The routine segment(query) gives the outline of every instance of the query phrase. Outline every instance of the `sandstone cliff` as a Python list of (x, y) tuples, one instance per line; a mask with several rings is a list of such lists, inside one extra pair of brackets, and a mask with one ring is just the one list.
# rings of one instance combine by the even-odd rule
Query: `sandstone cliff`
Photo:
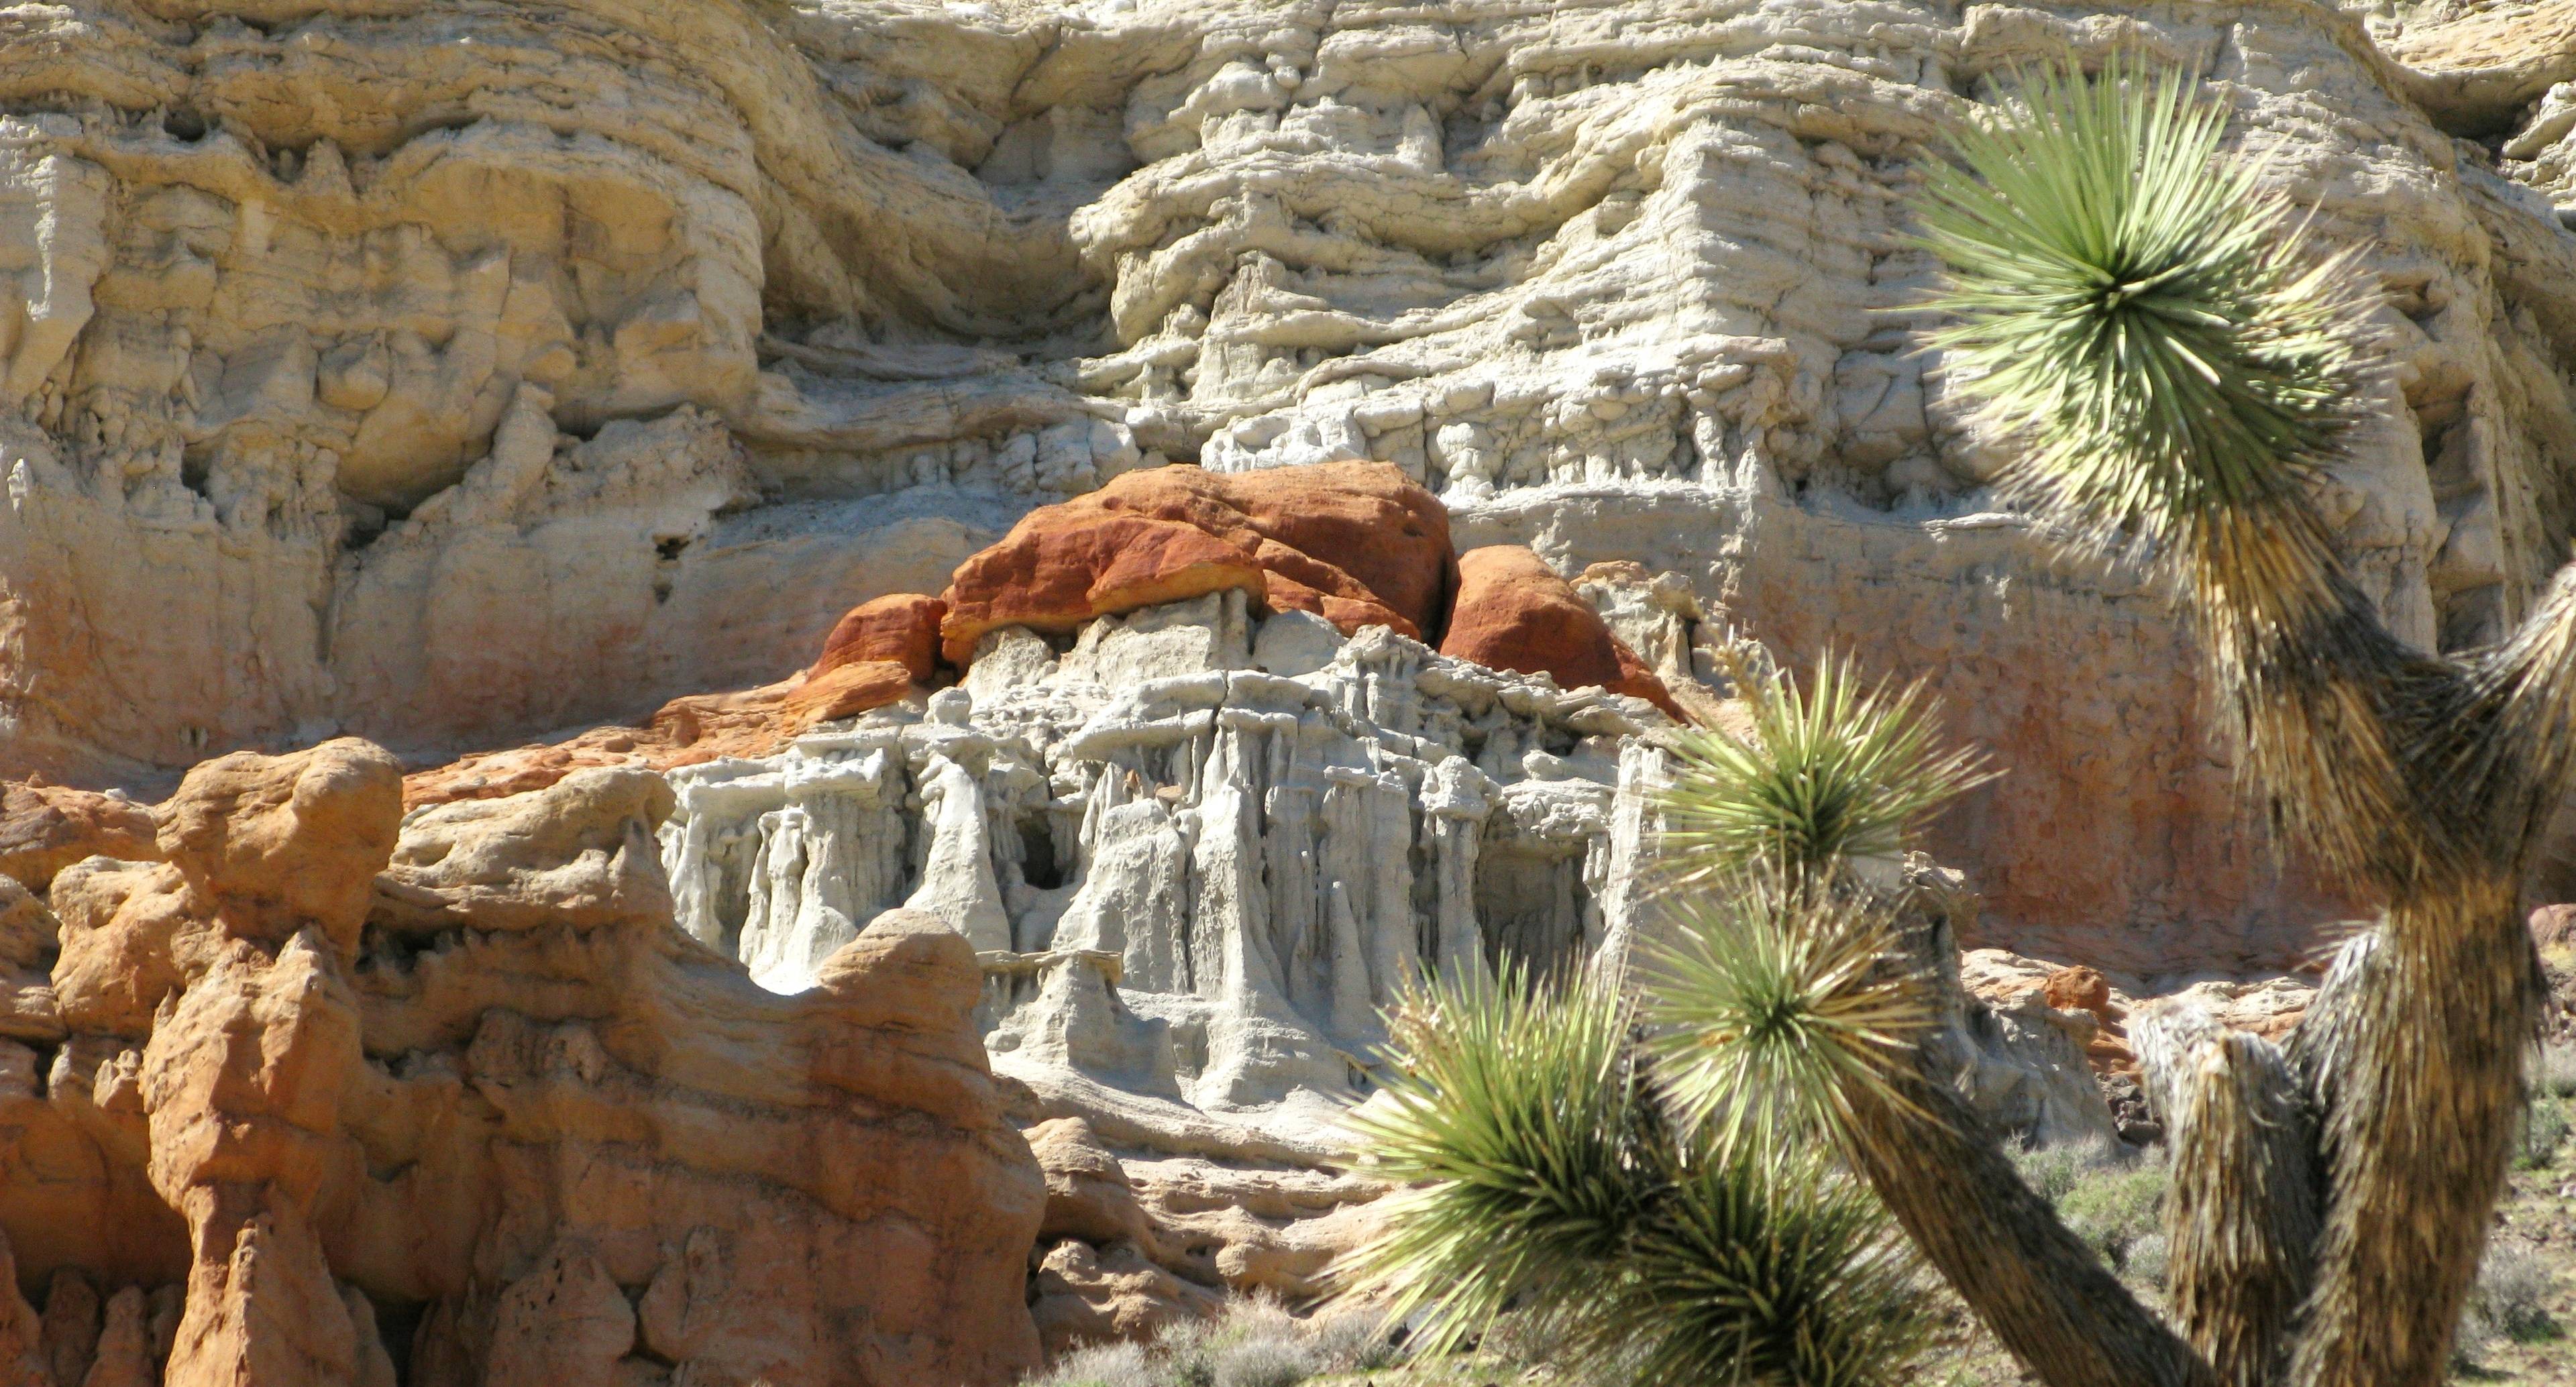
[(2065, 8), (1933, 0), (1604, 0), (1540, 7), (1108, 0), (1099, 4), (453, 4), (86, 1), (21, 8), (0, 25), (0, 270), (18, 283), (0, 327), (0, 621), (6, 765), (89, 782), (146, 779), (232, 746), (297, 746), (343, 731), (434, 757), (779, 676), (862, 598), (939, 586), (1027, 507), (1172, 458), (1227, 471), (1349, 457), (1391, 461), (1445, 497), (1462, 545), (1527, 541), (1564, 572), (1637, 561), (1788, 655), (1839, 640), (1881, 669), (1933, 673), (1959, 724), (2014, 772), (1945, 828), (1942, 852), (1977, 869), (1997, 940), (2134, 968), (2287, 962), (2331, 896), (2274, 868), (2201, 734), (2188, 652), (2164, 606), (2129, 574), (2063, 571), (1980, 493), (1998, 441), (1964, 432), (1906, 332), (1926, 263), (1904, 243), (1899, 202), (1929, 144), (2016, 63), (2127, 51), (2208, 74), (2328, 238), (2364, 243), (2388, 290), (2386, 427), (2338, 487), (2333, 514), (2397, 627), (2429, 646), (2492, 633), (2560, 556), (2576, 428), (2565, 364), (2576, 333), (2576, 238), (2557, 224), (2571, 145), (2564, 1), (2352, 17), (2298, 0)]
[(652, 842), (672, 791), (650, 771), (585, 770), (535, 794), (402, 813), (398, 767), (381, 749), (345, 739), (280, 759), (240, 754), (201, 764), (153, 814), (152, 861), (86, 860), (33, 885), (6, 882), (14, 1005), (0, 1017), (0, 1241), (3, 1324), (38, 1325), (19, 1288), (43, 1287), (39, 1366), (0, 1365), (10, 1387), (545, 1383), (753, 1382), (831, 1384), (1000, 1383), (1037, 1362), (1021, 1271), (1047, 1201), (1041, 1170), (1004, 1112), (973, 1023), (982, 977), (970, 944), (932, 919), (892, 918), (819, 961), (800, 996), (769, 995), (676, 929)]
[[(1930, 676), (1950, 724), (2010, 773), (1944, 821), (1934, 848), (1976, 886), (1922, 876), (1960, 942), (2098, 966), (2120, 982), (1972, 954), (1953, 1024), (1962, 1079), (1996, 1118), (2063, 1137), (2104, 1129), (2083, 1062), (2119, 1074), (2128, 994), (2295, 965), (2349, 902), (2275, 861), (2206, 735), (2187, 635), (2134, 569), (2069, 569), (1983, 490), (2005, 441), (1966, 427), (1913, 335), (1929, 261), (1907, 243), (1903, 201), (1947, 124), (1973, 118), (2017, 64), (2128, 54), (2202, 74), (2327, 241), (2361, 246), (2385, 289), (2381, 423), (2325, 499), (2393, 628), (2426, 647), (2475, 644), (2520, 613), (2576, 518), (2576, 12), (2567, 0), (2333, 8), (2300, 0), (2054, 6), (1926, 0), (1590, 0), (1541, 6), (1353, 0), (693, 0), (58, 0), (0, 15), (0, 774), (0, 1019), (0, 1387), (235, 1381), (998, 1381), (1050, 1346), (1147, 1328), (1231, 1288), (1304, 1293), (1379, 1190), (1331, 1163), (1335, 1114), (1370, 1091), (1377, 1008), (1413, 969), (1620, 965), (1664, 716), (1724, 717), (1728, 661), (1851, 649), (1870, 672)], [(2255, 1023), (2296, 1011), (2295, 987), (2224, 981)]]

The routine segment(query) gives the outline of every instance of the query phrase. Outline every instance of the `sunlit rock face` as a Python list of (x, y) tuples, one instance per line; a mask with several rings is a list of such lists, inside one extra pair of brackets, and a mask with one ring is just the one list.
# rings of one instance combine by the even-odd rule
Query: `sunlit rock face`
[[(1020, 627), (986, 634), (961, 684), (803, 737), (773, 757), (720, 759), (671, 771), (677, 806), (659, 836), (682, 927), (780, 993), (810, 988), (820, 963), (894, 916), (938, 918), (976, 947), (986, 976), (980, 1019), (996, 1073), (1021, 1086), (1024, 1119), (1080, 1119), (1113, 1140), (1151, 1150), (1249, 1161), (1332, 1158), (1342, 1108), (1369, 1099), (1386, 1079), (1384, 1013), (1419, 981), (1481, 986), (1590, 972), (1620, 979), (1651, 976), (1653, 942), (1671, 933), (1650, 860), (1676, 725), (1644, 700), (1446, 658), (1381, 626), (1348, 638), (1304, 611), (1251, 618), (1245, 594), (1233, 591), (1103, 618), (1052, 642)], [(1943, 1052), (1966, 1090), (2004, 1126), (2051, 1142), (2112, 1135), (2081, 1050), (2038, 1012), (1992, 1012), (1956, 989)], [(1955, 933), (1975, 927), (1975, 895), (1925, 863), (1912, 874), (1943, 928), (1927, 952), (1955, 980)]]
[(940, 6), (836, 0), (782, 6), (162, 0), (28, 8), (0, 30), (0, 476), (0, 770), (139, 787), (211, 753), (361, 733), (417, 758), (497, 746), (797, 669), (842, 611), (880, 593), (928, 592), (1029, 508), (1171, 461), (1230, 471), (1364, 457), (1399, 467), (1445, 499), (1460, 545), (1527, 542), (1568, 578), (1597, 563), (1637, 563), (1798, 666), (1830, 644), (1887, 673), (1931, 676), (1957, 734), (1989, 746), (2011, 774), (1943, 823), (1934, 848), (1976, 876), (1986, 942), (2147, 974), (2285, 964), (2351, 903), (2275, 864), (2207, 737), (2190, 640), (2134, 571), (2069, 568), (1988, 498), (2007, 443), (1970, 428), (1914, 333), (1930, 262), (1905, 237), (1920, 162), (2018, 66), (2125, 55), (2202, 74), (2326, 247), (2356, 245), (2385, 290), (2383, 407), (2323, 497), (2342, 544), (2397, 631), (2428, 649), (2493, 637), (2562, 556), (2575, 454), (2576, 233), (2570, 233), (2564, 0), (2449, 17), (2438, 7), (2048, 7), (1927, 0), (1631, 0), (1538, 7), (1157, 0)]
[(1451, 661), (1381, 627), (1348, 639), (1306, 612), (1250, 621), (1240, 592), (1100, 620), (1055, 645), (1019, 627), (988, 635), (965, 682), (931, 696), (922, 711), (876, 713), (849, 730), (808, 734), (777, 758), (720, 761), (672, 772), (680, 805), (661, 838), (687, 930), (742, 959), (762, 985), (790, 992), (882, 911), (902, 907), (935, 915), (970, 940), (986, 960), (988, 1043), (1004, 1073), (1075, 1071), (1122, 1090), (1215, 1110), (1273, 1105), (1295, 1093), (1365, 1096), (1383, 1011), (1411, 977), (1487, 978), (1507, 960), (1527, 970), (1579, 970), (1635, 929), (1646, 793), (1666, 754), (1639, 733), (1663, 717), (1641, 701)]

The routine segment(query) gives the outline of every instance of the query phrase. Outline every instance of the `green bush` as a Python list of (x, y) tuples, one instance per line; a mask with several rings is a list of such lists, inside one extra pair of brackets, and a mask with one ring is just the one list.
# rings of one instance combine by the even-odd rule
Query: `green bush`
[(2134, 1281), (2161, 1286), (2169, 1249), (2161, 1232), (2161, 1206), (2168, 1175), (2159, 1153), (2133, 1154), (2102, 1143), (2062, 1146), (2015, 1154), (2015, 1164), (2025, 1183), (2055, 1205), (2068, 1226), (2115, 1271)]
[(2571, 1125), (2566, 1104), (2560, 1099), (2535, 1096), (2525, 1111), (2515, 1158), (2516, 1164), (2523, 1169), (2542, 1169), (2550, 1165), (2569, 1135)]
[(2561, 1330), (2544, 1305), (2554, 1285), (2547, 1263), (2531, 1249), (2519, 1243), (2498, 1240), (2489, 1243), (2459, 1327), (2454, 1348), (2454, 1364), (2469, 1366), (2498, 1341), (2532, 1342), (2560, 1337)]
[(2141, 1241), (2159, 1233), (2161, 1204), (2166, 1184), (2166, 1170), (2160, 1161), (2138, 1160), (2123, 1166), (2102, 1167), (2090, 1172), (2057, 1201), (2061, 1215), (2076, 1234), (2096, 1249), (2115, 1270), (2128, 1273), (2131, 1250)]

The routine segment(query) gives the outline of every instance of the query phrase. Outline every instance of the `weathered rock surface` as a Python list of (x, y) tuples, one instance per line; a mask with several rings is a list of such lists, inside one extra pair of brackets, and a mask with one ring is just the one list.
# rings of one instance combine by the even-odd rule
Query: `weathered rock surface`
[(0, 873), (32, 891), (44, 892), (59, 871), (90, 856), (136, 859), (158, 858), (157, 831), (146, 808), (128, 799), (58, 786), (0, 783)]
[[(1383, 1010), (1410, 977), (1490, 978), (1501, 963), (1616, 970), (1655, 920), (1639, 888), (1670, 721), (1642, 699), (1443, 656), (1381, 624), (1348, 638), (1316, 614), (1290, 608), (1255, 620), (1249, 593), (1231, 589), (1092, 621), (1068, 640), (1010, 626), (985, 634), (958, 686), (797, 737), (776, 756), (717, 760), (668, 772), (679, 804), (662, 833), (662, 857), (687, 929), (781, 992), (813, 987), (820, 962), (893, 915), (925, 911), (972, 941), (982, 960), (984, 1040), (1048, 1178), (1047, 1212), (1032, 1265), (1032, 1314), (1050, 1351), (1203, 1313), (1225, 1290), (1311, 1297), (1330, 1258), (1365, 1235), (1380, 1183), (1346, 1171), (1341, 1112), (1379, 1090)], [(2111, 1136), (2110, 1121), (2075, 1041), (1958, 993), (1949, 1010), (1959, 1084), (2000, 1124), (2046, 1142)], [(1955, 875), (1933, 874), (1946, 950), (1976, 905)], [(1550, 595), (1582, 602), (1560, 578)]]
[(938, 598), (908, 594), (891, 594), (854, 607), (836, 623), (824, 641), (821, 653), (807, 671), (811, 677), (848, 664), (886, 661), (900, 665), (911, 681), (929, 681), (937, 671), (941, 623), (947, 608)]
[[(661, 776), (637, 769), (581, 769), (540, 792), (402, 811), (399, 765), (375, 746), (343, 739), (283, 759), (240, 754), (201, 764), (153, 814), (161, 862), (87, 861), (53, 878), (52, 915), (22, 889), (0, 909), (0, 963), (48, 962), (61, 1019), (43, 1049), (0, 1038), (0, 1230), (17, 1263), (0, 1281), (0, 1362), (30, 1387), (170, 1387), (696, 1381), (879, 1384), (1006, 1382), (1037, 1361), (1038, 1339), (1022, 1293), (1023, 1267), (1046, 1204), (1043, 1180), (991, 1079), (973, 1021), (984, 978), (971, 945), (932, 917), (893, 915), (819, 962), (811, 989), (792, 999), (764, 993), (676, 928), (653, 834), (674, 798)], [(16, 1296), (24, 1285), (51, 1286), (41, 1323)]]
[(1602, 687), (1657, 704), (1677, 719), (1688, 717), (1659, 678), (1625, 642), (1615, 637), (1597, 610), (1532, 551), (1523, 546), (1497, 545), (1470, 550), (1459, 558), (1459, 587), (1439, 648), (1442, 654), (1501, 669), (1550, 676), (1564, 688)]
[(970, 558), (951, 579), (942, 629), (948, 661), (965, 666), (982, 635), (1005, 626), (1068, 635), (1098, 617), (1228, 590), (1248, 592), (1263, 611), (1301, 610), (1321, 615), (1346, 634), (1379, 624), (1420, 640), (1440, 628), (1454, 583), (1447, 513), (1435, 498), (1393, 466), (1340, 462), (1226, 477), (1196, 468), (1165, 468), (1128, 474), (1091, 496), (1034, 511), (1000, 543)]
[[(556, 0), (529, 8), (198, 5), (187, 18), (30, 9), (0, 39), (16, 101), (0, 124), (0, 415), (0, 771), (140, 782), (226, 749), (364, 733), (426, 760), (633, 718), (685, 694), (764, 685), (808, 661), (835, 620), (875, 595), (931, 592), (1028, 509), (1179, 459), (1213, 480), (1298, 464), (1378, 462), (1441, 495), (1463, 546), (1527, 543), (1562, 574), (1628, 561), (1795, 665), (1837, 643), (1889, 674), (1931, 674), (1955, 721), (2013, 772), (1943, 827), (1938, 853), (1977, 872), (1989, 943), (2121, 969), (2285, 967), (2347, 903), (2274, 865), (2205, 738), (2188, 640), (2134, 573), (2072, 571), (1985, 496), (1997, 444), (1966, 429), (1908, 334), (1929, 263), (1904, 241), (1904, 197), (1926, 152), (2020, 65), (2122, 52), (2204, 73), (2326, 241), (2361, 244), (2386, 290), (2382, 423), (2327, 489), (2340, 540), (2398, 631), (2449, 647), (2497, 632), (2561, 556), (2576, 461), (2576, 233), (2567, 232), (2566, 0), (2393, 7), (2371, 16), (2245, 0), (2196, 7), (1590, 0), (1572, 9), (1175, 0), (923, 10), (885, 0), (770, 10)], [(1327, 559), (1436, 637), (1377, 576)]]

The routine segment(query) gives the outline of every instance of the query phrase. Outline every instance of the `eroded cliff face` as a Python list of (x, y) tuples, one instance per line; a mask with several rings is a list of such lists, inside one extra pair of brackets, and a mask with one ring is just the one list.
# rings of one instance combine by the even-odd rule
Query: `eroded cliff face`
[(2130, 8), (1869, 0), (1423, 7), (1381, 3), (709, 4), (84, 0), (20, 7), (0, 22), (0, 270), (18, 286), (0, 309), (0, 696), (7, 767), (90, 781), (146, 780), (232, 746), (288, 747), (350, 732), (429, 758), (779, 677), (856, 601), (926, 591), (1029, 507), (1168, 460), (1228, 471), (1362, 456), (1395, 463), (1445, 498), (1464, 542), (1527, 541), (1563, 572), (1635, 561), (1796, 662), (1832, 642), (1895, 674), (1931, 673), (1960, 734), (1990, 746), (2013, 774), (1946, 823), (1938, 849), (1977, 873), (1992, 939), (2139, 970), (2285, 963), (2342, 903), (2273, 867), (2200, 726), (2194, 661), (2170, 614), (2130, 573), (2068, 572), (1980, 491), (2002, 443), (1964, 429), (1909, 332), (1928, 263), (1905, 243), (1902, 200), (1927, 149), (2014, 65), (2127, 52), (2205, 74), (2329, 243), (2360, 243), (2387, 290), (2382, 428), (2332, 489), (2341, 538), (2400, 631), (2430, 647), (2493, 635), (2561, 556), (2575, 455), (2576, 244), (2550, 202), (2568, 202), (2566, 4), (2349, 15), (2292, 0)]
[[(774, 996), (676, 929), (651, 835), (673, 795), (651, 771), (592, 768), (531, 794), (402, 812), (399, 767), (381, 748), (343, 739), (279, 759), (244, 753), (201, 764), (151, 816), (150, 861), (92, 856), (50, 877), (0, 882), (0, 1239), (0, 1379), (15, 1387), (165, 1387), (696, 1382), (882, 1384), (1007, 1382), (1038, 1360), (1022, 1272), (1048, 1198), (1040, 1169), (1004, 1112), (973, 1023), (982, 977), (972, 946), (934, 920), (893, 917), (816, 963), (797, 997)], [(41, 1288), (41, 1321), (20, 1290)]]

